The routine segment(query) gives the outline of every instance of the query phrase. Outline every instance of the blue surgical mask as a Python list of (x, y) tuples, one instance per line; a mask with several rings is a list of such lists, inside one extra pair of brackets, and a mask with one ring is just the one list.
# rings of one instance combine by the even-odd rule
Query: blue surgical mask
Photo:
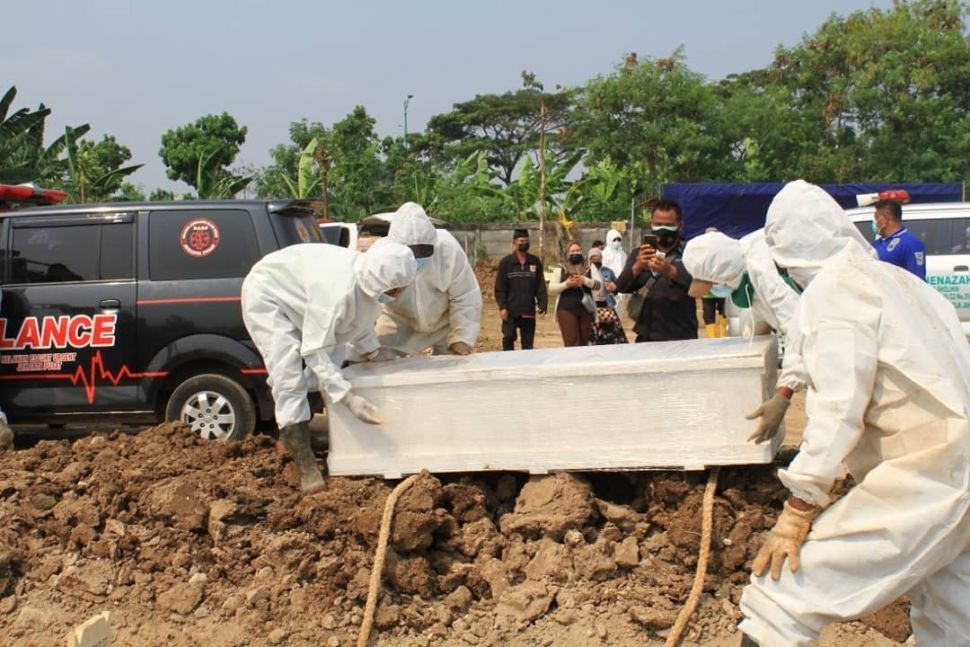
[(420, 258), (416, 259), (416, 270), (420, 270), (425, 267), (428, 263), (430, 259), (426, 257), (424, 258)]
[(734, 290), (731, 286), (724, 284), (716, 284), (712, 286), (710, 291), (712, 295), (716, 298), (730, 298)]
[(379, 303), (383, 305), (387, 305), (394, 302), (396, 298), (392, 296), (385, 293), (381, 293), (378, 297)]
[(613, 249), (618, 251), (622, 250), (622, 243), (620, 240), (616, 240), (611, 243), (612, 250)]
[(880, 230), (876, 222), (874, 220), (870, 222), (871, 226), (872, 232), (875, 236), (879, 236), (880, 234)]

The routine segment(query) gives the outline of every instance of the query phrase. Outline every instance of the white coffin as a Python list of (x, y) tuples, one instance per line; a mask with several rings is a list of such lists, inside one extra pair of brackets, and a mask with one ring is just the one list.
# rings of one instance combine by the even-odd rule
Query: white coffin
[(711, 465), (770, 463), (784, 434), (779, 433), (771, 444), (757, 445), (746, 440), (757, 424), (744, 418), (774, 389), (777, 360), (775, 337), (758, 337), (751, 341), (739, 338), (483, 353), (467, 356), (414, 357), (390, 362), (354, 365), (343, 372), (355, 391), (380, 407), (381, 426), (360, 423), (344, 405), (327, 402), (330, 430), (329, 471), (335, 475), (379, 475), (393, 479), (428, 468), (431, 473), (506, 470), (536, 473), (573, 470), (681, 468), (698, 470)]

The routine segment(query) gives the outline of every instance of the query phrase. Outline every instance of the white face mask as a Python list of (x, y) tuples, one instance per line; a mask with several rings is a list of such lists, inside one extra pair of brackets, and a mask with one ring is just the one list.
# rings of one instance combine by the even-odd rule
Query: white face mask
[(616, 240), (611, 243), (611, 248), (619, 252), (622, 248), (622, 243), (620, 240)]
[(724, 284), (717, 284), (712, 287), (710, 291), (713, 296), (717, 298), (730, 298), (734, 291), (734, 290), (731, 286)]

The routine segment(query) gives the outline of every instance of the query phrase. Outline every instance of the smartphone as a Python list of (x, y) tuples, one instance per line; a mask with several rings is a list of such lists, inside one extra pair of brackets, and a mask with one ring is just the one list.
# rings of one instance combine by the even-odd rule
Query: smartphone
[(654, 234), (643, 234), (641, 245), (649, 245), (655, 249), (658, 247), (658, 237)]

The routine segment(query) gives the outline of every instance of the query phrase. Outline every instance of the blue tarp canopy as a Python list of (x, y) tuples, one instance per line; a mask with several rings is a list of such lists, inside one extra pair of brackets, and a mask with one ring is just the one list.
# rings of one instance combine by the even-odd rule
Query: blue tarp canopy
[[(685, 225), (685, 238), (689, 239), (702, 233), (708, 227), (714, 227), (731, 237), (737, 238), (763, 227), (768, 207), (773, 198), (783, 187), (785, 183), (670, 183), (663, 185), (662, 197), (678, 202), (683, 209)], [(911, 203), (944, 202), (958, 202), (963, 200), (963, 183), (926, 183), (922, 184), (837, 184), (819, 185), (825, 190), (845, 209), (857, 207), (856, 195), (895, 189), (902, 189), (908, 191)]]

